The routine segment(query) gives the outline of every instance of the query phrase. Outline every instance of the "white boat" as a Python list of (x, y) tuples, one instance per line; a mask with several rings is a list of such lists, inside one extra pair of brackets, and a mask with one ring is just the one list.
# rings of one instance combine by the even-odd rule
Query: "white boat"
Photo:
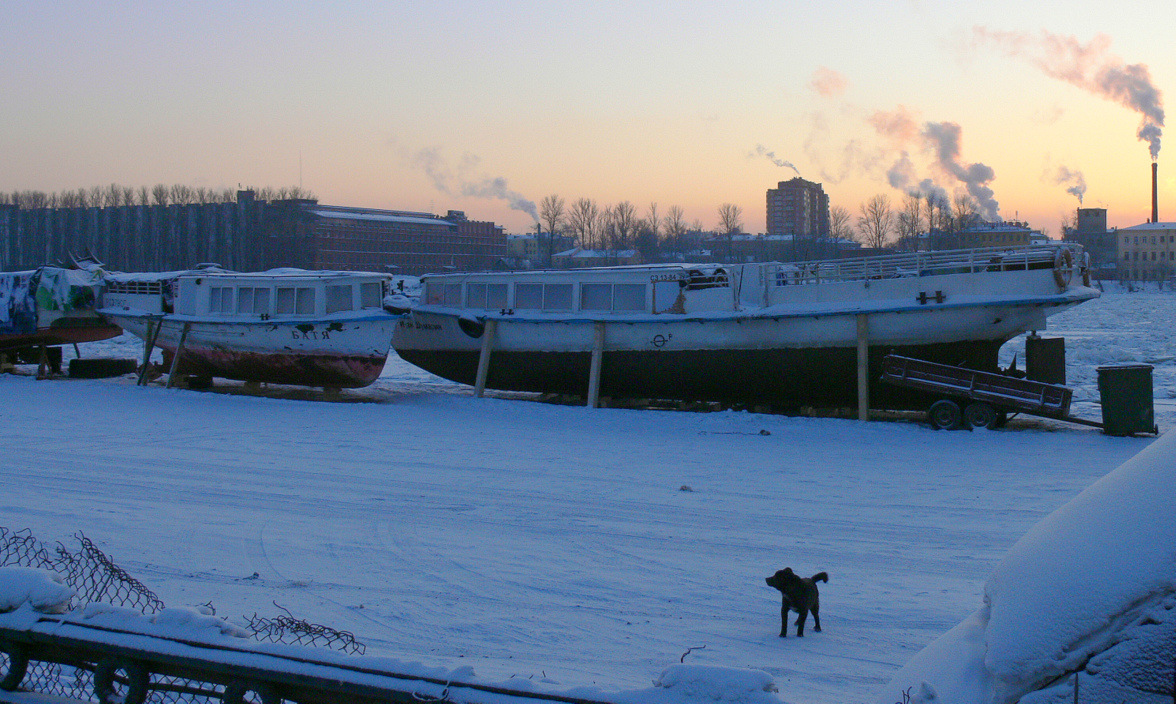
[[(946, 251), (798, 263), (682, 264), (520, 272), (429, 275), (422, 277), (424, 296), (395, 330), (392, 346), (402, 358), (441, 377), (485, 388), (589, 396), (594, 378), (600, 396), (657, 399), (698, 399), (743, 402), (787, 408), (802, 406), (852, 406), (856, 400), (859, 348), (868, 353), (869, 380), (879, 379), (882, 358), (889, 353), (983, 370), (996, 370), (1000, 345), (1024, 331), (1046, 329), (1046, 317), (1100, 295), (1089, 284), (1088, 258), (1078, 246), (1057, 245)], [(870, 404), (875, 407), (905, 407), (923, 403), (908, 390), (871, 385)], [(600, 369), (593, 374), (594, 352)]]
[(385, 308), (385, 297), (392, 298), (391, 275), (282, 269), (259, 273), (236, 273), (213, 268), (166, 274), (109, 274), (100, 314), (165, 352), (165, 368), (179, 351), (177, 374), (271, 383), (356, 389), (370, 384), (380, 375), (388, 355), (392, 332), (400, 315)]

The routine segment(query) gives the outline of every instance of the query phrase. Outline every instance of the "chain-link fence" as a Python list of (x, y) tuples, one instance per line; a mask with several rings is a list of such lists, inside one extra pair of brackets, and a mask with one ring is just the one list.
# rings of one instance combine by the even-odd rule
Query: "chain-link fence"
[[(165, 608), (165, 603), (147, 587), (116, 564), (80, 532), (73, 536), (78, 545), (74, 550), (59, 542), (54, 549), (47, 548), (26, 529), (15, 530), (0, 526), (0, 567), (14, 566), (40, 568), (58, 573), (75, 592), (70, 604), (71, 610), (96, 602), (134, 609), (151, 615)], [(241, 623), (259, 641), (329, 648), (353, 654), (364, 654), (365, 646), (356, 640), (353, 634), (296, 618), (283, 608), (274, 604), (285, 613), (274, 617), (243, 617)], [(21, 685), (22, 689), (51, 695), (95, 702), (93, 662), (75, 666), (39, 661), (30, 663)], [(224, 691), (223, 686), (153, 674), (147, 701), (153, 704), (202, 704), (221, 701)]]

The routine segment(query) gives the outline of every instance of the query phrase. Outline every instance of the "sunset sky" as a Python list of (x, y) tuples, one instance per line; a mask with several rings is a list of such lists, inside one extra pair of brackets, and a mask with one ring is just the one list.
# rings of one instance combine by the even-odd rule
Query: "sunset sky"
[[(724, 201), (742, 206), (746, 231), (764, 230), (765, 190), (796, 175), (822, 183), (832, 202), (856, 213), (861, 202), (880, 192), (900, 201), (904, 188), (979, 189), (1003, 218), (1025, 220), (1058, 238), (1060, 219), (1075, 208), (1083, 185), (1083, 205), (1107, 208), (1112, 226), (1138, 225), (1150, 216), (1150, 146), (1138, 133), (1154, 138), (1162, 130), (1164, 93), (1176, 84), (1176, 3), (1075, 1), (1069, 3), (999, 0), (965, 3), (924, 0), (706, 3), (684, 2), (262, 2), (6, 2), (0, 27), (0, 190), (60, 191), (95, 185), (177, 183), (214, 187), (303, 185), (324, 203), (432, 212), (458, 209), (518, 233), (534, 226), (526, 207), (549, 194), (593, 198), (603, 205), (629, 199), (643, 215), (651, 202), (684, 208), (687, 219), (713, 228)], [(1160, 220), (1176, 221), (1176, 142), (1158, 138)]]

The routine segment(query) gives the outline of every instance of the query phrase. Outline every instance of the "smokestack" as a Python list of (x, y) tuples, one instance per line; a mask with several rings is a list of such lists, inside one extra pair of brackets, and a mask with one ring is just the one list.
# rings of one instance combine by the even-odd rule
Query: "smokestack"
[(1153, 161), (1152, 168), (1152, 207), (1151, 222), (1154, 223), (1158, 222), (1158, 207), (1157, 184), (1157, 162)]

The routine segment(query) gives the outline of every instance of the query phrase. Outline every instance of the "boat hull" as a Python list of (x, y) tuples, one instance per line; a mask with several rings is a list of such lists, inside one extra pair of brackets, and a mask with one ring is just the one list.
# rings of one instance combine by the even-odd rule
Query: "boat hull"
[[(343, 388), (357, 388), (369, 385), (381, 374), (388, 355), (391, 335), (398, 318), (390, 315), (373, 315), (362, 319), (274, 321), (229, 323), (192, 320), (179, 316), (164, 317), (154, 345), (164, 350), (168, 364), (179, 347), (185, 324), (188, 328), (176, 370), (177, 374), (216, 377), (252, 382)], [(130, 332), (146, 340), (150, 335), (148, 326), (151, 316), (132, 316), (107, 313), (110, 317)]]
[[(600, 380), (600, 396), (619, 398), (709, 400), (793, 408), (804, 406), (852, 406), (857, 404), (858, 314), (844, 313), (687, 319), (681, 316), (663, 316), (655, 320), (561, 321), (495, 320), (486, 385), (492, 389), (586, 396), (596, 328), (598, 321), (605, 327)], [(1046, 316), (1081, 302), (1077, 298), (1013, 304), (942, 307), (870, 313), (866, 333), (870, 380), (880, 378), (882, 358), (891, 353), (942, 363), (995, 371), (1001, 344), (1027, 329), (1045, 330)], [(486, 324), (455, 316), (416, 310), (398, 325), (392, 346), (403, 359), (441, 377), (464, 384), (475, 384)], [(919, 392), (871, 383), (871, 407), (896, 409), (925, 407), (927, 395)]]
[[(827, 348), (800, 348), (663, 351), (612, 351), (604, 353), (601, 361), (600, 396), (613, 398), (727, 402), (763, 405), (785, 410), (803, 407), (849, 407), (857, 404), (857, 349)], [(486, 384), (489, 389), (582, 396), (587, 396), (592, 352), (523, 352), (499, 351), (492, 354)], [(948, 364), (962, 364), (972, 368), (995, 369), (1002, 340), (972, 340), (964, 342), (869, 348), (869, 379), (880, 378), (883, 358), (890, 352)], [(444, 378), (471, 385), (475, 384), (479, 355), (477, 351), (433, 350), (398, 350), (402, 359)], [(871, 402), (873, 408), (925, 408), (928, 399), (925, 393), (871, 383)]]

